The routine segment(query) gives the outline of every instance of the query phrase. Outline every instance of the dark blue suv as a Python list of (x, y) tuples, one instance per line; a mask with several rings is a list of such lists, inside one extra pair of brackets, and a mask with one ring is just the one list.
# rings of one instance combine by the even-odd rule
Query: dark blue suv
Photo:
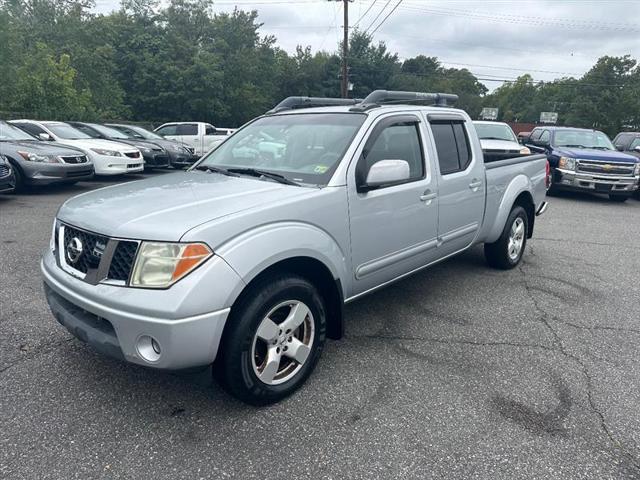
[(526, 143), (545, 150), (551, 169), (551, 181), (550, 192), (560, 189), (567, 189), (606, 193), (614, 201), (626, 201), (638, 187), (640, 175), (640, 158), (617, 151), (605, 133), (595, 130), (565, 127), (545, 126), (535, 128), (531, 133)]

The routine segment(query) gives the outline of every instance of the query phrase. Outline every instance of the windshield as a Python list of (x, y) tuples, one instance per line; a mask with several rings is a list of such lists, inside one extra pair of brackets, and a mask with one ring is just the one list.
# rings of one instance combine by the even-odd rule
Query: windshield
[(33, 141), (38, 140), (32, 136), (20, 129), (14, 126), (2, 122), (0, 125), (0, 141)]
[(517, 139), (511, 128), (505, 124), (486, 124), (474, 123), (479, 139), (491, 139), (517, 142)]
[(326, 185), (353, 138), (366, 118), (364, 114), (346, 113), (336, 113), (318, 114), (309, 113), (269, 116), (260, 118), (240, 130), (202, 159), (198, 166), (215, 166), (225, 168), (252, 168), (277, 173), (291, 181), (316, 185)]
[(128, 126), (127, 128), (132, 131), (139, 135), (141, 137), (147, 139), (164, 139), (164, 137), (140, 127), (134, 126)]
[(90, 127), (97, 131), (104, 136), (109, 138), (126, 139), (130, 138), (126, 134), (114, 128), (104, 126), (97, 124), (89, 124)]
[(590, 148), (610, 150), (614, 150), (615, 148), (607, 136), (603, 133), (598, 131), (578, 130), (557, 130), (554, 136), (553, 145), (559, 147)]
[(52, 133), (58, 137), (65, 139), (90, 139), (90, 136), (73, 127), (69, 125), (63, 124), (44, 124)]

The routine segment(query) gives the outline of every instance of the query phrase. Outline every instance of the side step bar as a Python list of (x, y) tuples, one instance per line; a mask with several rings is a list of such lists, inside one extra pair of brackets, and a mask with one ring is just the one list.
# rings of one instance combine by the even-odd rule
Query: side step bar
[(536, 212), (536, 216), (540, 216), (540, 215), (544, 214), (548, 207), (548, 203), (545, 201), (544, 200)]

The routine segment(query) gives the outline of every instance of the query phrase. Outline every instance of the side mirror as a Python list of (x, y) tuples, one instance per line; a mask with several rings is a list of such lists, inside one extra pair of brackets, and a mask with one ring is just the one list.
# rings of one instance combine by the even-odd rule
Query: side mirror
[(38, 139), (44, 141), (50, 141), (52, 140), (51, 136), (47, 133), (39, 133), (38, 135)]
[(635, 147), (634, 146), (633, 151), (634, 151), (638, 153), (640, 153), (640, 145), (639, 145)]
[(382, 186), (387, 186), (404, 182), (410, 178), (410, 167), (408, 162), (404, 160), (395, 159), (391, 160), (382, 160), (375, 163), (370, 168), (366, 178), (365, 185), (361, 186), (362, 191), (366, 191), (378, 188)]

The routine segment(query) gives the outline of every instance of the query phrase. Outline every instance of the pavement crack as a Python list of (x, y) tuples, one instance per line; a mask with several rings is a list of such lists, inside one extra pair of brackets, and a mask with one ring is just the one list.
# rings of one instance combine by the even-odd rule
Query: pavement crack
[(622, 455), (636, 470), (640, 471), (640, 461), (617, 440), (607, 423), (604, 414), (598, 407), (593, 396), (593, 379), (585, 363), (576, 355), (568, 352), (558, 332), (551, 324), (550, 319), (558, 321), (559, 323), (568, 324), (561, 319), (548, 313), (541, 307), (535, 294), (536, 288), (531, 285), (525, 268), (526, 263), (523, 261), (518, 268), (524, 279), (523, 283), (526, 291), (531, 300), (538, 315), (539, 321), (544, 324), (554, 339), (554, 343), (558, 346), (554, 350), (560, 353), (566, 358), (574, 362), (580, 369), (585, 379), (586, 383), (587, 400), (591, 411), (598, 417), (601, 429), (605, 434), (614, 450), (619, 451)]

